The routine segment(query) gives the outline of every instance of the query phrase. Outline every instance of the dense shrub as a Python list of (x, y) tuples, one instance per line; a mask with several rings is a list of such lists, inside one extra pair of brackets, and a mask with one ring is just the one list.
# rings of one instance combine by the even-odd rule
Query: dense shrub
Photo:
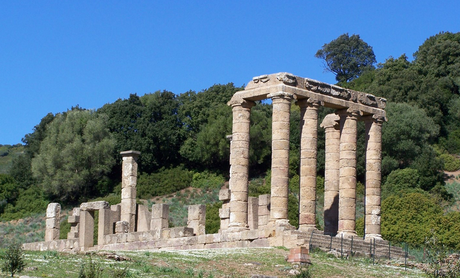
[(389, 197), (382, 202), (381, 234), (387, 240), (399, 242), (405, 242), (415, 246), (419, 246), (423, 244), (427, 238), (431, 237), (431, 232), (436, 226), (437, 221), (442, 215), (442, 209), (427, 193), (410, 193), (400, 196), (393, 195)]
[(205, 172), (198, 173), (194, 173), (192, 179), (191, 186), (195, 188), (201, 188), (205, 189), (221, 188), (225, 182), (225, 178), (221, 175), (216, 175), (218, 174), (207, 172), (209, 171), (203, 171)]
[(166, 169), (162, 168), (160, 171), (150, 174), (143, 173), (139, 176), (137, 186), (137, 197), (145, 199), (150, 198), (156, 196), (166, 195), (180, 190), (190, 186), (192, 181), (193, 173), (187, 170), (182, 167), (175, 167), (177, 168)]
[(207, 204), (206, 207), (206, 224), (205, 228), (206, 234), (218, 233), (220, 227), (220, 223), (219, 210), (222, 206), (222, 202), (216, 202), (218, 203), (211, 204)]
[(419, 189), (420, 187), (419, 182), (420, 176), (417, 170), (409, 168), (403, 169), (398, 169), (391, 172), (388, 176), (385, 182), (382, 187), (382, 198), (385, 199), (392, 195), (400, 195), (405, 192), (409, 190)]
[(439, 157), (444, 163), (444, 170), (447, 171), (451, 172), (456, 171), (460, 169), (460, 159), (459, 159), (452, 155), (445, 153), (443, 155), (442, 153)]

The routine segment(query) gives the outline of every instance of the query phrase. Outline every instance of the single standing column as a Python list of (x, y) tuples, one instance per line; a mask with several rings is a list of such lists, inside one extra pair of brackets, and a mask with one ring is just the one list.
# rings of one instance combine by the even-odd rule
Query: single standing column
[(271, 200), (270, 221), (281, 225), (288, 224), (288, 198), (289, 166), (290, 111), (292, 96), (290, 93), (280, 92), (279, 93), (269, 94), (268, 97), (272, 98), (273, 109), (272, 124), (272, 155), (271, 178)]
[(297, 102), (300, 108), (301, 116), (300, 129), (301, 127), (300, 174), (300, 189), (299, 212), (299, 230), (306, 231), (316, 228), (316, 176), (317, 154), (317, 137), (318, 107), (322, 104), (318, 101), (307, 99), (302, 99)]
[(368, 240), (373, 239), (382, 240), (381, 235), (380, 217), (381, 211), (381, 157), (382, 135), (382, 123), (385, 119), (382, 117), (376, 117), (374, 114), (374, 117), (366, 119), (367, 148), (366, 153), (366, 176), (365, 199), (365, 239)]
[(355, 226), (356, 216), (356, 160), (357, 138), (357, 122), (359, 111), (349, 109), (346, 111), (338, 111), (341, 118), (340, 156), (340, 161), (339, 196), (339, 220), (338, 235), (342, 235), (345, 237), (356, 236)]
[(127, 151), (119, 152), (122, 156), (123, 161), (122, 166), (122, 178), (121, 201), (121, 221), (125, 221), (129, 223), (129, 231), (134, 233), (136, 222), (136, 193), (137, 175), (138, 167), (137, 160), (141, 152), (131, 150)]
[(229, 231), (235, 232), (241, 230), (248, 229), (248, 176), (250, 128), (250, 110), (255, 104), (253, 101), (237, 100), (228, 103), (232, 106), (233, 118), (232, 134), (230, 156), (230, 176), (229, 187), (231, 196), (229, 204), (230, 208), (230, 212)]
[(336, 235), (338, 228), (339, 189), (339, 180), (340, 158), (340, 117), (335, 114), (327, 114), (320, 126), (325, 129), (325, 172), (324, 195), (324, 234), (329, 235)]

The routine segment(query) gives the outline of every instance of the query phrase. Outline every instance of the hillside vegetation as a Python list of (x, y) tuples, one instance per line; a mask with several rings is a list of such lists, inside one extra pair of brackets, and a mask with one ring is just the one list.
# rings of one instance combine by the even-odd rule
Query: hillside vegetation
[[(136, 150), (141, 152), (139, 163), (138, 198), (152, 201), (158, 196), (165, 196), (189, 188), (197, 188), (205, 192), (213, 192), (219, 189), (229, 177), (229, 143), (225, 136), (231, 134), (232, 112), (227, 102), (235, 92), (244, 88), (229, 84), (215, 85), (200, 92), (189, 91), (181, 94), (165, 91), (159, 91), (141, 96), (132, 93), (128, 99), (120, 99), (95, 110), (88, 110), (78, 106), (61, 113), (45, 115), (30, 134), (24, 136), (22, 145), (0, 147), (2, 158), (12, 159), (11, 166), (2, 167), (7, 173), (0, 174), (0, 219), (6, 221), (44, 212), (48, 201), (60, 202), (66, 209), (87, 200), (109, 196), (120, 198), (121, 161), (120, 151)], [(338, 85), (388, 98), (387, 113), (388, 121), (383, 124), (382, 145), (382, 237), (395, 242), (407, 242), (414, 246), (421, 246), (429, 239), (435, 237), (438, 243), (460, 250), (460, 213), (456, 208), (454, 197), (458, 195), (458, 183), (446, 187), (444, 171), (459, 170), (460, 138), (460, 33), (446, 33), (431, 36), (416, 50), (412, 61), (404, 54), (396, 58), (391, 57), (376, 67), (368, 66), (354, 78), (339, 82)], [(260, 101), (251, 111), (250, 150), (250, 194), (254, 196), (270, 192), (271, 134), (271, 104)], [(289, 217), (292, 224), (297, 226), (300, 135), (299, 131), (300, 111), (296, 105), (291, 106), (290, 178)], [(363, 200), (365, 169), (365, 145), (364, 126), (361, 122), (358, 127), (358, 199)], [(324, 130), (318, 127), (318, 207), (320, 210), (324, 178)], [(319, 121), (334, 110), (320, 108)], [(357, 220), (357, 231), (362, 234), (363, 218)], [(209, 214), (215, 215), (220, 203), (216, 203)], [(11, 149), (17, 149), (21, 155), (10, 155)], [(318, 227), (322, 225), (321, 212), (318, 216)], [(362, 215), (362, 205), (358, 205), (358, 216)], [(218, 201), (209, 199), (209, 204)]]

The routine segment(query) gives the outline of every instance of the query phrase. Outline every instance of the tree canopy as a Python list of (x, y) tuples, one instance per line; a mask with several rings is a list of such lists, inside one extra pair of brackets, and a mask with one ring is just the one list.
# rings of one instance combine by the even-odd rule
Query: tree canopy
[(370, 69), (373, 69), (376, 62), (376, 59), (372, 47), (362, 40), (359, 35), (355, 35), (349, 36), (347, 32), (329, 43), (324, 44), (321, 49), (319, 49), (315, 55), (316, 57), (324, 60), (326, 70), (335, 74), (337, 82), (348, 82), (360, 76), (364, 72)]

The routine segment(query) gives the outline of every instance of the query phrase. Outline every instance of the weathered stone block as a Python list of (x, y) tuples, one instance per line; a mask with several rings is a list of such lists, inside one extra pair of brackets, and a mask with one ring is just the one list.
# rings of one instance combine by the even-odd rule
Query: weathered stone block
[(50, 229), (45, 229), (45, 240), (46, 242), (51, 241), (58, 240), (59, 238), (60, 230), (56, 228), (52, 228)]
[(136, 187), (126, 187), (121, 190), (121, 199), (136, 199)]
[(156, 204), (152, 205), (152, 218), (159, 218), (168, 219), (169, 217), (169, 205), (165, 204)]
[(226, 188), (219, 190), (219, 200), (222, 201), (226, 201), (230, 200), (230, 190)]
[(80, 219), (80, 217), (78, 216), (70, 215), (68, 218), (68, 223), (73, 224), (79, 223)]
[(219, 208), (219, 216), (221, 219), (225, 219), (230, 217), (230, 210), (229, 208), (223, 209), (225, 208), (221, 208), (220, 210)]
[(60, 222), (58, 218), (47, 218), (46, 221), (46, 229), (50, 229), (59, 228), (60, 226)]
[(117, 221), (115, 225), (115, 233), (117, 234), (128, 233), (129, 231), (129, 223), (126, 221)]
[(61, 207), (59, 203), (51, 203), (47, 205), (46, 216), (48, 218), (59, 217), (60, 215)]
[(103, 209), (109, 209), (110, 207), (109, 203), (105, 201), (94, 201), (96, 202), (91, 202), (83, 203), (80, 205), (80, 209), (84, 211), (93, 211)]
[(150, 230), (151, 214), (146, 206), (142, 205), (138, 205), (137, 214), (138, 218), (137, 225), (137, 231), (139, 232), (148, 231)]

